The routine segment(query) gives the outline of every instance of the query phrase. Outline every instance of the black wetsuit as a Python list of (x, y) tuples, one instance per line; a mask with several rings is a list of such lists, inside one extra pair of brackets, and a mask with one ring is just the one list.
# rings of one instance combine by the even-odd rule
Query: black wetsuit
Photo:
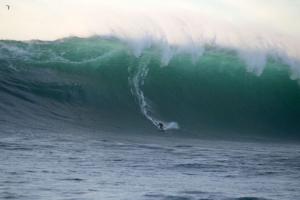
[(159, 123), (158, 125), (160, 130), (164, 130), (164, 127), (162, 123)]

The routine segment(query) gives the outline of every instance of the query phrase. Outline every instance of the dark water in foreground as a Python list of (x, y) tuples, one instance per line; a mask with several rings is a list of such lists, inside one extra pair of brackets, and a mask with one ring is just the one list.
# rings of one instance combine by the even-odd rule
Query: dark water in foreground
[(42, 130), (34, 132), (1, 132), (0, 137), (0, 199), (43, 199), (47, 200), (60, 199), (113, 199), (143, 199), (147, 200), (158, 199), (168, 200), (179, 199), (209, 199), (218, 200), (237, 199), (241, 200), (258, 199), (278, 199), (293, 200), (300, 199), (300, 146), (296, 144), (291, 144), (248, 142), (237, 142), (213, 141), (175, 137), (171, 134), (148, 136), (129, 135), (116, 136), (106, 133), (69, 133), (65, 132), (55, 133)]

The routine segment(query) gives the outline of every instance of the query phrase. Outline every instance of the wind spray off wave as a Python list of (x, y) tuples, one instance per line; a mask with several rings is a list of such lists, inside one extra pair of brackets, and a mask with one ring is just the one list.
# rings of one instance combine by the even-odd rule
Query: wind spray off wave
[[(168, 45), (180, 45), (189, 50), (194, 52), (202, 49), (208, 43), (213, 43), (219, 46), (238, 50), (248, 63), (250, 70), (258, 74), (262, 72), (264, 64), (269, 54), (278, 56), (290, 64), (296, 66), (295, 62), (299, 62), (299, 45), (300, 25), (293, 20), (300, 17), (299, 11), (300, 7), (299, 2), (290, 0), (246, 0), (242, 2), (231, 0), (199, 1), (191, 0), (159, 1), (113, 0), (108, 2), (100, 0), (58, 0), (48, 1), (44, 0), (39, 3), (31, 0), (16, 1), (13, 15), (9, 12), (0, 13), (0, 38), (4, 39), (25, 40), (35, 39), (46, 40), (52, 40), (72, 36), (86, 37), (94, 35), (108, 35), (130, 41), (137, 54), (141, 53), (143, 49), (148, 47), (151, 42), (155, 41), (165, 45), (166, 61), (171, 53)], [(299, 69), (294, 69), (295, 73), (299, 77)]]

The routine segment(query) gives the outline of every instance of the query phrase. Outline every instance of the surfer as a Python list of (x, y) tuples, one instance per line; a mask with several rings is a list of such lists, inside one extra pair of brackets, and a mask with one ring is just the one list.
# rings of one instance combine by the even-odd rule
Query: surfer
[(163, 131), (164, 131), (164, 126), (162, 122), (159, 122), (158, 124), (158, 128)]

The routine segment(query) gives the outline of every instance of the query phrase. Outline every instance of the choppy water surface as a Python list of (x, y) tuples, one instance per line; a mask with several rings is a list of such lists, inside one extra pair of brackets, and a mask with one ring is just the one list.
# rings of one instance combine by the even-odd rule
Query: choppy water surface
[(251, 142), (230, 142), (212, 141), (196, 139), (176, 138), (168, 134), (162, 136), (144, 137), (126, 135), (120, 136), (110, 136), (106, 134), (94, 134), (54, 133), (42, 131), (38, 133), (19, 132), (15, 133), (0, 133), (0, 148), (0, 199), (111, 199), (230, 199), (300, 199), (300, 146), (296, 144), (275, 144)]

